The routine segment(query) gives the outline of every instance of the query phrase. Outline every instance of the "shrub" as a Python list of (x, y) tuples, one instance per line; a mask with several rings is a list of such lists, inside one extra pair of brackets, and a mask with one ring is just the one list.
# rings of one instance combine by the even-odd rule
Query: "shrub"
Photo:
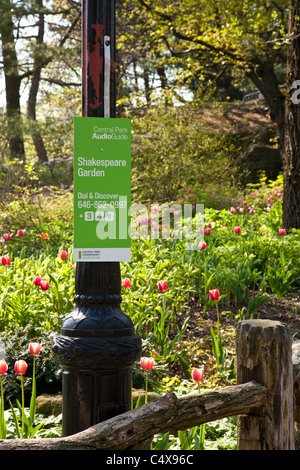
[(190, 187), (203, 191), (210, 186), (216, 186), (228, 192), (230, 187), (231, 193), (236, 192), (236, 176), (233, 164), (235, 158), (240, 150), (241, 141), (230, 134), (218, 134), (211, 131), (202, 119), (200, 114), (191, 107), (186, 108), (154, 109), (144, 116), (134, 120), (132, 124), (133, 134), (132, 157), (132, 193), (134, 202), (145, 202), (170, 203), (177, 200), (178, 196)]

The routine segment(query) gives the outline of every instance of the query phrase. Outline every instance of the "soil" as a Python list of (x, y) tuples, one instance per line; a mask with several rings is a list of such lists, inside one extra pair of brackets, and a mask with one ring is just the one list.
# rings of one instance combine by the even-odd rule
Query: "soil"
[[(294, 340), (300, 340), (300, 291), (295, 291), (280, 299), (275, 296), (271, 296), (271, 300), (259, 306), (252, 314), (252, 318), (267, 319), (281, 322), (285, 324), (289, 329)], [(217, 324), (217, 313), (215, 307), (208, 310), (207, 312), (203, 313), (203, 307), (196, 303), (191, 308), (189, 325), (186, 334), (189, 339), (210, 335), (210, 326)], [(235, 321), (234, 320), (239, 314), (243, 307), (248, 307), (245, 305), (235, 305), (219, 304), (219, 311), (220, 313), (219, 318), (222, 328), (234, 328)], [(224, 312), (232, 312), (232, 315), (226, 314), (221, 313)], [(246, 308), (243, 319), (248, 319), (246, 315)], [(253, 296), (258, 294), (253, 292), (251, 295)]]

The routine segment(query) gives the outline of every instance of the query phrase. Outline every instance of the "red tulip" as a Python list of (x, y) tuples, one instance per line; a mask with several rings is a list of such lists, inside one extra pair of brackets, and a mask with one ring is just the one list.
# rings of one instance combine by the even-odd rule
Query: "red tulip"
[(7, 369), (8, 369), (8, 365), (7, 364), (4, 360), (0, 360), (0, 374), (1, 376), (6, 373)]
[(255, 212), (253, 208), (252, 207), (249, 211), (249, 212), (252, 216)]
[(124, 288), (129, 288), (131, 286), (131, 282), (129, 278), (126, 278), (122, 280), (122, 284)]
[(244, 207), (245, 206), (249, 204), (248, 203), (245, 199), (243, 202)]
[(279, 229), (278, 231), (279, 235), (283, 236), (284, 235), (286, 234), (286, 230), (284, 229)]
[(199, 242), (199, 245), (198, 245), (200, 249), (204, 250), (206, 247), (207, 246), (205, 242)]
[(203, 369), (193, 369), (192, 374), (192, 378), (197, 382), (199, 382), (203, 380)]
[(33, 342), (35, 343), (30, 343), (29, 346), (29, 353), (34, 356), (39, 354), (40, 352), (40, 343)]
[(24, 231), (21, 229), (19, 229), (18, 232), (17, 231), (19, 237), (23, 237), (24, 235)]
[(62, 260), (66, 260), (68, 257), (68, 253), (64, 250), (63, 249), (60, 253), (60, 257)]
[(49, 286), (49, 282), (45, 280), (42, 280), (40, 284), (41, 289), (44, 291), (48, 290)]
[(207, 235), (207, 236), (211, 234), (210, 228), (208, 228), (204, 230), (205, 235)]
[(167, 289), (167, 285), (165, 281), (159, 281), (158, 284), (158, 288), (160, 292), (165, 292)]
[(3, 237), (4, 241), (10, 241), (11, 239), (11, 237), (9, 233), (5, 233), (7, 234), (3, 234)]
[(141, 366), (143, 369), (148, 371), (152, 369), (154, 365), (154, 359), (150, 357), (142, 357), (140, 362)]
[(40, 275), (36, 275), (35, 277), (34, 275), (33, 282), (36, 286), (40, 286), (41, 285), (42, 277)]
[(1, 260), (2, 265), (6, 266), (10, 265), (10, 257), (7, 255), (6, 255), (2, 257)]
[(14, 368), (16, 373), (22, 375), (26, 372), (27, 368), (28, 367), (26, 362), (23, 360), (19, 360), (15, 362)]
[(215, 301), (219, 300), (220, 294), (218, 290), (216, 289), (212, 289), (214, 290), (209, 290), (209, 294), (211, 298), (211, 300)]
[(235, 233), (239, 234), (241, 232), (241, 228), (239, 226), (235, 226), (234, 229)]
[(233, 215), (236, 211), (234, 207), (231, 207), (230, 211)]

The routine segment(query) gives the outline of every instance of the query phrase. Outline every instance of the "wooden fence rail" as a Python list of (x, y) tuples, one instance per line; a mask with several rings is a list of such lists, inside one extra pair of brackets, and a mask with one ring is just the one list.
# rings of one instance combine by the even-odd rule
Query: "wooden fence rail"
[(238, 415), (238, 450), (295, 450), (294, 426), (300, 411), (298, 404), (300, 395), (298, 361), (293, 370), (292, 339), (288, 329), (284, 324), (275, 321), (247, 320), (239, 323), (237, 327), (236, 353), (237, 357), (237, 385), (223, 388), (211, 392), (193, 394), (177, 397), (174, 393), (170, 393), (159, 399), (98, 424), (71, 436), (49, 439), (17, 439), (0, 441), (0, 450), (132, 450), (147, 449), (154, 435), (160, 432), (174, 432), (233, 415)]

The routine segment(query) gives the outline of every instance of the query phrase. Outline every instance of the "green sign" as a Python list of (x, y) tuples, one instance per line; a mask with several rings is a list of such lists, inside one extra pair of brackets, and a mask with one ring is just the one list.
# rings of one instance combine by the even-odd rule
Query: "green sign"
[(129, 210), (131, 202), (131, 124), (129, 119), (112, 118), (74, 117), (74, 261), (130, 261), (131, 247)]

